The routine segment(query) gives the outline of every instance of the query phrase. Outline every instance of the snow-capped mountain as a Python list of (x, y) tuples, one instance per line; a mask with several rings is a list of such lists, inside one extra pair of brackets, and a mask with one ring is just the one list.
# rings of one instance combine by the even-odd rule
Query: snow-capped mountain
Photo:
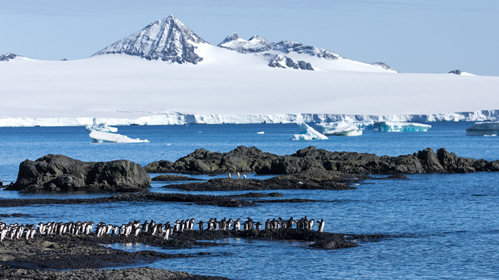
[(118, 41), (93, 55), (116, 54), (124, 54), (141, 57), (150, 60), (160, 60), (182, 64), (187, 63), (196, 64), (204, 59), (195, 52), (198, 44), (206, 43), (202, 38), (197, 35), (180, 21), (172, 15), (168, 17), (150, 24), (143, 29), (123, 39)]
[(218, 46), (224, 48), (242, 53), (260, 53), (273, 50), (287, 54), (291, 52), (307, 54), (311, 56), (333, 60), (342, 58), (343, 57), (328, 50), (319, 48), (312, 46), (307, 46), (299, 42), (287, 41), (281, 41), (277, 43), (269, 42), (264, 38), (257, 35), (252, 36), (249, 40), (245, 40), (239, 37), (236, 33), (232, 33), (223, 40)]
[[(0, 126), (89, 125), (94, 117), (107, 119), (110, 124), (150, 124), (227, 123), (282, 123), (298, 121), (369, 120), (409, 121), (456, 120), (499, 120), (499, 101), (496, 97), (499, 86), (499, 77), (481, 77), (447, 74), (397, 74), (383, 63), (365, 63), (348, 59), (326, 50), (291, 42), (270, 43), (262, 37), (254, 36), (247, 41), (232, 33), (219, 47), (207, 43), (172, 16), (151, 24), (142, 30), (123, 39), (89, 58), (66, 61), (44, 61), (6, 54), (1, 57), (0, 68)], [(290, 69), (304, 69), (316, 71), (294, 71)], [(476, 112), (454, 114), (450, 112)], [(180, 112), (174, 114), (164, 112)]]
[(0, 55), (0, 61), (6, 61), (4, 62), (8, 61), (13, 60), (18, 57), (24, 57), (16, 54), (10, 53), (5, 53), (7, 54)]
[[(209, 44), (171, 14), (166, 18), (152, 23), (141, 30), (120, 40), (96, 53), (92, 56), (111, 54), (123, 54), (140, 57), (149, 60), (161, 60), (181, 64), (197, 64), (215, 53), (209, 50), (213, 46)], [(243, 54), (260, 57), (259, 62), (270, 67), (291, 69), (314, 70), (318, 69), (325, 70), (368, 71), (379, 72), (385, 70), (389, 72), (396, 72), (388, 66), (384, 67), (376, 64), (363, 63), (350, 60), (328, 50), (291, 41), (281, 41), (277, 43), (269, 42), (264, 38), (256, 35), (247, 40), (241, 39), (236, 32), (226, 37), (217, 47), (229, 51), (233, 51)], [(326, 62), (343, 61), (340, 63), (328, 63)]]

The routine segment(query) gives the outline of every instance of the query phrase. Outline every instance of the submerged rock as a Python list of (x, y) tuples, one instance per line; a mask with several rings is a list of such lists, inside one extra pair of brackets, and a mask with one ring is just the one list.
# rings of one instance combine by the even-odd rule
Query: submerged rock
[(15, 183), (8, 185), (7, 190), (36, 191), (114, 191), (133, 192), (150, 187), (151, 179), (145, 170), (138, 164), (125, 160), (119, 160), (108, 162), (85, 162), (73, 159), (63, 155), (54, 155), (50, 154), (34, 161), (26, 160), (20, 164), (18, 177)]

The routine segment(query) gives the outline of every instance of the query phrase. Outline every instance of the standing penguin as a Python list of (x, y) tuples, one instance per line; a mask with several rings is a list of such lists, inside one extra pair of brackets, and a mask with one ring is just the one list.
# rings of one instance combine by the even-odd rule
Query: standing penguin
[(322, 218), (320, 222), (319, 220), (317, 223), (318, 227), (318, 232), (323, 232), (324, 230), (325, 222)]

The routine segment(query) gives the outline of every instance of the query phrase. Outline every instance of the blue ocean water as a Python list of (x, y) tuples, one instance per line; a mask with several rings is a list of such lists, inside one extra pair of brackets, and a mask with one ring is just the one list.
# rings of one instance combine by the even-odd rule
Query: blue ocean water
[[(260, 204), (254, 207), (228, 208), (181, 203), (160, 203), (130, 202), (89, 205), (41, 205), (0, 209), (0, 214), (23, 213), (33, 217), (4, 218), (5, 222), (34, 223), (49, 221), (91, 220), (119, 224), (134, 220), (174, 221), (193, 217), (205, 221), (212, 217), (252, 218), (258, 222), (271, 218), (307, 217), (326, 220), (325, 231), (349, 234), (386, 234), (394, 236), (374, 241), (357, 240), (359, 247), (332, 251), (310, 249), (307, 242), (287, 241), (260, 241), (233, 239), (213, 241), (228, 244), (224, 246), (175, 250), (149, 247), (138, 244), (117, 244), (112, 246), (130, 251), (146, 249), (174, 253), (191, 253), (208, 252), (212, 255), (194, 258), (161, 260), (147, 266), (184, 271), (198, 274), (223, 276), (238, 279), (356, 278), (361, 279), (398, 278), (450, 278), (492, 279), (499, 278), (499, 207), (498, 173), (484, 173), (470, 174), (428, 174), (408, 175), (409, 180), (369, 180), (356, 185), (357, 189), (344, 191), (306, 190), (278, 190), (287, 198), (307, 198), (321, 201), (314, 203), (294, 203)], [(144, 165), (159, 159), (173, 160), (186, 155), (198, 148), (226, 152), (240, 145), (255, 146), (264, 151), (279, 154), (289, 154), (310, 145), (329, 150), (365, 152), (393, 156), (413, 153), (428, 147), (435, 149), (444, 147), (460, 156), (493, 160), (499, 159), (499, 141), (497, 137), (470, 137), (465, 135), (465, 130), (471, 123), (432, 123), (433, 127), (426, 133), (381, 133), (367, 130), (361, 137), (332, 137), (328, 140), (311, 142), (288, 140), (297, 130), (296, 125), (201, 125), (179, 126), (141, 126), (119, 127), (119, 132), (133, 138), (149, 139), (151, 143), (129, 144), (92, 144), (83, 127), (43, 128), (0, 128), (0, 177), (4, 183), (15, 181), (19, 163), (26, 159), (34, 160), (49, 153), (62, 154), (85, 161), (104, 161), (125, 158)], [(94, 197), (103, 194), (23, 194), (7, 191), (0, 191), (1, 198)], [(161, 188), (162, 183), (154, 183), (152, 192), (183, 192), (178, 190)], [(245, 192), (203, 192), (203, 194), (229, 194)]]

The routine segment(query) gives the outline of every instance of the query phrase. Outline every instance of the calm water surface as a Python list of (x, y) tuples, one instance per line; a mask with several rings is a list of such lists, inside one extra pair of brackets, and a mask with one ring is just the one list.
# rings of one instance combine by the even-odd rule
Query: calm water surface
[[(497, 184), (499, 173), (477, 173), (473, 174), (430, 174), (408, 175), (409, 180), (372, 180), (356, 185), (357, 189), (345, 191), (303, 190), (278, 190), (287, 198), (307, 198), (321, 201), (316, 203), (295, 203), (261, 204), (255, 207), (229, 208), (180, 203), (151, 203), (135, 202), (87, 205), (42, 205), (0, 209), (0, 214), (24, 213), (33, 216), (24, 218), (4, 218), (4, 222), (35, 223), (46, 221), (92, 220), (119, 224), (134, 220), (172, 221), (193, 217), (198, 221), (214, 217), (251, 218), (261, 221), (271, 218), (307, 217), (326, 220), (326, 231), (350, 234), (388, 234), (394, 236), (373, 242), (357, 240), (359, 247), (332, 251), (308, 249), (306, 242), (279, 241), (258, 241), (239, 239), (218, 240), (213, 242), (228, 244), (223, 246), (177, 250), (149, 247), (139, 244), (117, 244), (112, 247), (131, 251), (147, 249), (171, 253), (191, 253), (208, 252), (212, 254), (196, 258), (163, 260), (148, 265), (153, 267), (185, 271), (198, 274), (223, 276), (238, 279), (356, 278), (360, 279), (401, 278), (449, 278), (492, 279), (499, 278), (499, 192)], [(16, 180), (19, 163), (26, 159), (34, 160), (49, 153), (62, 154), (85, 161), (105, 161), (124, 158), (144, 165), (159, 159), (175, 160), (199, 148), (224, 152), (229, 151), (240, 145), (255, 146), (264, 151), (283, 155), (311, 145), (329, 150), (365, 152), (393, 156), (413, 153), (428, 147), (435, 149), (444, 147), (460, 156), (493, 160), (499, 159), (498, 137), (466, 137), (464, 131), (471, 123), (435, 123), (427, 133), (380, 133), (367, 130), (362, 137), (332, 137), (328, 140), (312, 142), (289, 141), (297, 129), (295, 125), (212, 125), (119, 127), (119, 132), (133, 138), (149, 139), (151, 143), (131, 144), (92, 144), (83, 127), (45, 128), (0, 128), (0, 177), (5, 184)], [(103, 194), (23, 194), (0, 190), (0, 198), (42, 198), (95, 197)], [(161, 188), (162, 184), (154, 183), (152, 192), (183, 192), (178, 190)], [(203, 192), (203, 194), (229, 194), (245, 192)], [(259, 131), (266, 131), (263, 135), (255, 134)], [(205, 180), (212, 177), (200, 176)]]

